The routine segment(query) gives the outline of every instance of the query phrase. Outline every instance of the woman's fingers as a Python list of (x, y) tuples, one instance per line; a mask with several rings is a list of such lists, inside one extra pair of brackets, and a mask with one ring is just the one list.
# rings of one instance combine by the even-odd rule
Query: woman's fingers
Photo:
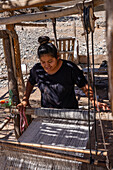
[(24, 109), (24, 112), (28, 103), (25, 101), (23, 101), (17, 105), (18, 110), (21, 111), (19, 110)]
[[(106, 103), (97, 102), (96, 100), (95, 105), (98, 112), (100, 108), (101, 109), (105, 111), (106, 110), (110, 110), (110, 109)], [(93, 107), (94, 105), (94, 100), (93, 102)]]
[(106, 110), (110, 110), (110, 109), (106, 103), (102, 103), (98, 102), (99, 104), (98, 103), (99, 108), (105, 111)]

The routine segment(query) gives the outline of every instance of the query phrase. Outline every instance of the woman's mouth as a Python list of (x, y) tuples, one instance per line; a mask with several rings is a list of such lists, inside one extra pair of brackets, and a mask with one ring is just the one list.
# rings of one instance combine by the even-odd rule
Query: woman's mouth
[(44, 69), (47, 71), (51, 70), (51, 67), (48, 67)]

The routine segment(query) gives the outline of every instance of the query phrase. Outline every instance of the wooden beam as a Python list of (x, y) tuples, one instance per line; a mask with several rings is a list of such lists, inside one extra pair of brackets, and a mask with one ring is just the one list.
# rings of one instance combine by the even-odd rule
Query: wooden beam
[(7, 67), (8, 74), (9, 90), (10, 90), (12, 91), (14, 96), (13, 101), (14, 103), (18, 104), (19, 102), (18, 90), (17, 83), (16, 79), (14, 75), (14, 71), (12, 62), (11, 49), (10, 43), (10, 39), (9, 38), (5, 39), (7, 38), (3, 39), (3, 44), (5, 59)]
[[(3, 39), (4, 55), (5, 53), (6, 62), (8, 73), (9, 91), (10, 89), (13, 93), (13, 97), (12, 102), (15, 106), (16, 105), (20, 102), (19, 97), (18, 87), (16, 78), (14, 72), (13, 62), (11, 50), (11, 42), (9, 38), (7, 39)], [(14, 119), (16, 123), (16, 126), (14, 122), (14, 124), (16, 135), (18, 138), (20, 135), (20, 133), (18, 129), (19, 125), (19, 123), (18, 119), (19, 115), (17, 115)]]
[[(13, 150), (15, 154), (15, 151), (19, 153), (20, 153), (20, 158), (22, 154), (23, 153), (32, 154), (33, 153), (34, 156), (34, 154), (37, 155), (42, 155), (43, 157), (47, 157), (45, 156), (52, 158), (53, 158), (53, 162), (55, 157), (55, 161), (58, 157), (60, 162), (60, 158), (61, 159), (77, 162), (76, 161), (85, 163), (90, 164), (90, 159), (86, 159), (75, 156), (76, 157), (69, 155), (70, 156), (66, 155), (57, 153), (54, 153), (40, 149), (41, 150), (34, 148), (30, 147), (22, 146), (18, 144), (15, 144), (8, 142), (2, 140), (1, 142), (0, 140), (0, 144), (2, 152), (5, 152), (5, 150), (10, 152), (8, 153), (10, 154), (11, 152), (12, 157), (13, 155)], [(104, 161), (94, 160), (94, 162), (92, 164), (97, 166), (106, 167), (106, 163)], [(6, 156), (7, 156), (7, 152), (6, 152)], [(32, 156), (31, 154), (31, 158), (32, 158)]]
[[(3, 44), (5, 57), (8, 73), (8, 79), (9, 85), (8, 83), (9, 87), (9, 91), (10, 89), (13, 93), (13, 97), (12, 102), (15, 106), (16, 105), (20, 102), (19, 98), (18, 87), (16, 78), (14, 74), (13, 62), (12, 58), (11, 49), (10, 39), (9, 38), (5, 39), (7, 38), (3, 39)], [(14, 123), (16, 137), (18, 138), (20, 136), (19, 127), (19, 123), (18, 118), (19, 120), (19, 115), (18, 115), (14, 117), (14, 119), (16, 123), (16, 124)]]
[[(68, 120), (80, 120), (87, 121), (88, 119), (88, 111), (86, 110), (82, 110), (78, 109), (80, 110), (66, 109), (56, 109), (40, 108), (26, 108), (25, 114), (28, 115), (34, 115), (35, 117), (39, 117), (43, 119), (44, 118), (52, 118), (57, 119), (57, 118)], [(113, 117), (111, 112), (102, 112), (100, 113), (96, 113), (96, 120), (99, 120), (99, 117), (101, 117), (101, 120), (109, 121), (113, 120)], [(10, 113), (15, 114), (19, 114), (19, 112), (17, 108), (13, 107), (11, 111), (13, 111)], [(94, 121), (94, 115), (92, 112), (90, 115), (90, 120), (93, 121)]]
[[(0, 1), (0, 12), (9, 11), (21, 9), (33, 7), (43, 6), (45, 5), (58, 3), (67, 2), (71, 1), (69, 0), (60, 0), (61, 1), (59, 2), (59, 0), (12, 0), (8, 1), (9, 0), (3, 0), (5, 1)], [(75, 0), (75, 3), (78, 2), (78, 0), (76, 0)]]
[(0, 38), (8, 38), (8, 34), (7, 34), (6, 30), (0, 30)]
[(107, 35), (106, 33), (107, 37), (107, 41), (108, 57), (108, 67), (109, 65), (108, 69), (109, 77), (108, 75), (109, 79), (109, 84), (110, 98), (111, 104), (112, 114), (113, 116), (113, 1), (111, 0), (106, 0), (106, 13), (107, 17), (106, 15), (107, 21)]
[(11, 118), (12, 117), (9, 117), (5, 119), (0, 125), (0, 130), (1, 130), (10, 122)]
[(16, 38), (16, 34), (12, 31), (11, 31), (8, 29), (6, 29), (7, 35), (8, 33), (11, 38)]
[[(76, 14), (81, 13), (81, 12), (83, 9), (83, 3), (79, 3), (73, 6), (60, 9), (50, 11), (40, 12), (39, 12), (35, 14), (26, 14), (15, 16), (3, 18), (0, 18), (0, 25), (7, 24), (11, 24), (18, 23), (26, 21), (32, 21), (43, 20), (53, 18), (58, 18), (64, 16)], [(104, 0), (95, 0), (94, 3), (94, 7), (104, 4)], [(92, 5), (92, 1), (88, 2), (86, 2), (85, 5), (87, 6)]]
[(105, 5), (104, 4), (99, 6), (98, 6), (94, 8), (94, 12), (105, 11)]
[(14, 56), (16, 71), (16, 75), (18, 87), (20, 101), (23, 97), (23, 94), (25, 89), (24, 89), (25, 87), (23, 78), (21, 69), (21, 65), (20, 52), (19, 44), (18, 35), (17, 36), (16, 32), (14, 28), (14, 25), (6, 25), (7, 31), (13, 40), (13, 47), (11, 48), (14, 48)]
[[(35, 115), (35, 117), (39, 117), (43, 119), (44, 118), (49, 118), (52, 119), (50, 118), (54, 119), (52, 118), (56, 119), (54, 118), (58, 119), (57, 118), (68, 120), (84, 120), (84, 121), (86, 120), (87, 122), (88, 118), (88, 114), (87, 110), (81, 111), (83, 110), (65, 109), (57, 109), (41, 108), (26, 108), (25, 114), (28, 115)], [(17, 110), (14, 106), (14, 110), (12, 107), (12, 114), (19, 114), (18, 108)], [(91, 113), (90, 116), (91, 121), (94, 121), (94, 113)]]
[[(6, 25), (7, 32), (9, 33), (10, 41), (11, 48), (12, 62), (13, 68), (13, 72), (15, 79), (15, 83), (17, 84), (17, 88), (18, 98), (19, 98), (17, 102), (16, 101), (16, 105), (20, 102), (23, 96), (24, 90), (25, 85), (24, 84), (21, 68), (20, 50), (19, 47), (18, 34), (17, 36), (16, 32), (14, 28), (14, 25)], [(14, 116), (14, 126), (16, 138), (19, 138), (20, 134), (20, 117), (18, 114), (15, 118)], [(16, 98), (16, 96), (13, 97)]]
[[(43, 11), (50, 11), (50, 10), (55, 10), (55, 9), (62, 9), (64, 6), (53, 6), (53, 5), (50, 6), (50, 5), (49, 6), (43, 6), (43, 8), (44, 10)], [(105, 11), (105, 5), (104, 4), (97, 6), (94, 8), (94, 12)], [(70, 6), (70, 5), (67, 5), (67, 6)], [(78, 3), (78, 2), (77, 2)], [(65, 5), (66, 6), (66, 5)]]
[(16, 23), (15, 26), (19, 26), (32, 27), (47, 27), (47, 24), (41, 24), (29, 23)]
[[(9, 141), (5, 142), (7, 141), (2, 141), (1, 139), (0, 143), (3, 143), (15, 145), (27, 147), (31, 147), (36, 149), (40, 148), (38, 149), (47, 149), (60, 151), (71, 152), (77, 153), (90, 154), (90, 150), (87, 149), (87, 150), (72, 148), (62, 147), (47, 145), (39, 144), (27, 143), (21, 142)], [(99, 151), (98, 149), (97, 153), (95, 150), (92, 150), (91, 154), (92, 152), (92, 155), (105, 156), (107, 156), (107, 152), (103, 151)]]

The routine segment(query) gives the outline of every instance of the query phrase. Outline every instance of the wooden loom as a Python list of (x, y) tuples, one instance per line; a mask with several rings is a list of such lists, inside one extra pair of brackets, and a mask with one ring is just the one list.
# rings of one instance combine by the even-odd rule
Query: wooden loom
[[(13, 168), (17, 168), (19, 166), (24, 169), (24, 165), (26, 168), (30, 167), (35, 166), (35, 168), (42, 168), (44, 163), (47, 169), (51, 169), (52, 167), (61, 169), (65, 167), (69, 168), (73, 167), (73, 169), (79, 169), (82, 165), (80, 162), (87, 164), (90, 164), (89, 158), (90, 150), (86, 148), (87, 143), (89, 135), (88, 132), (88, 114), (87, 110), (85, 111), (80, 110), (58, 109), (52, 109), (40, 108), (38, 109), (32, 109), (26, 110), (26, 114), (32, 114), (32, 116), (34, 112), (36, 118), (34, 119), (27, 129), (21, 136), (18, 140), (18, 142), (0, 140), (1, 157), (2, 163), (6, 159), (7, 164), (1, 164), (1, 166), (6, 168), (12, 166), (13, 164)], [(99, 151), (92, 150), (92, 154), (95, 158), (92, 164), (95, 168), (95, 165), (103, 167), (103, 170), (106, 166), (105, 161), (105, 157), (107, 154), (107, 152), (103, 150), (97, 150)], [(92, 129), (94, 122), (94, 114), (93, 112), (90, 114), (91, 124), (90, 128)], [(19, 114), (18, 110), (16, 108), (12, 109), (12, 114)], [(88, 157), (84, 159), (84, 155), (87, 155)], [(97, 160), (96, 156), (100, 158)], [(40, 166), (39, 164), (40, 161)]]
[[(81, 167), (83, 163), (90, 167), (90, 166), (97, 169), (101, 167), (103, 170), (106, 169), (105, 156), (106, 158), (107, 153), (104, 149), (98, 150), (96, 154), (95, 148), (92, 149), (92, 153), (94, 160), (91, 166), (89, 159), (90, 154), (90, 150), (88, 148), (87, 144), (89, 136), (88, 135), (88, 114), (87, 110), (81, 110), (59, 109), (55, 109), (37, 108), (39, 109), (33, 108), (35, 109), (27, 109), (26, 112), (29, 115), (34, 115), (34, 119), (27, 129), (20, 137), (17, 141), (6, 141), (0, 140), (0, 148), (1, 152), (0, 153), (1, 167), (6, 168), (10, 167), (17, 168), (19, 167), (24, 169), (24, 167), (28, 168), (29, 167), (40, 168), (45, 167), (49, 169), (53, 168), (52, 167), (61, 169), (65, 167), (69, 168), (73, 167), (73, 169), (77, 169)], [(90, 115), (91, 124), (90, 128), (93, 129), (94, 123), (94, 114), (92, 111)], [(12, 108), (12, 114), (20, 114), (16, 108)], [(8, 163), (4, 164), (5, 160)]]
[[(36, 14), (30, 14), (14, 16), (4, 18), (0, 18), (0, 24), (5, 24), (6, 26), (6, 30), (2, 30), (0, 33), (0, 38), (3, 38), (3, 41), (4, 51), (7, 63), (8, 73), (9, 87), (13, 92), (13, 94), (17, 97), (15, 102), (17, 103), (21, 100), (23, 93), (24, 88), (24, 84), (22, 75), (21, 70), (21, 66), (20, 53), (18, 40), (18, 36), (15, 31), (14, 24), (23, 22), (24, 21), (32, 21), (46, 19), (53, 18), (57, 18), (63, 16), (74, 14), (76, 14), (80, 12), (80, 10), (83, 10), (83, 3), (75, 3), (75, 5), (70, 7), (60, 9), (56, 9), (52, 11), (46, 11), (40, 12)], [(1, 145), (1, 160), (6, 158), (7, 162), (6, 166), (8, 166), (8, 162), (10, 165), (12, 164), (11, 159), (15, 161), (16, 161), (16, 165), (20, 166), (18, 165), (19, 160), (24, 167), (23, 166), (24, 169), (27, 165), (26, 161), (29, 162), (31, 156), (32, 161), (36, 160), (40, 161), (39, 160), (43, 159), (41, 165), (43, 165), (46, 167), (47, 162), (49, 165), (50, 169), (55, 169), (55, 165), (57, 169), (61, 169), (63, 162), (63, 161), (58, 160), (60, 159), (64, 160), (64, 156), (55, 154), (50, 152), (51, 153), (48, 153), (44, 151), (38, 151), (38, 156), (37, 158), (34, 154), (35, 151), (31, 152), (34, 155), (30, 154), (30, 148), (29, 149), (25, 148), (25, 149), (27, 153), (24, 158), (21, 153), (22, 151), (19, 146), (18, 143), (14, 143), (16, 144), (16, 148), (19, 152), (18, 153), (18, 158), (16, 157), (17, 153), (17, 151), (16, 150), (12, 151), (12, 145), (14, 148), (13, 143), (10, 147), (9, 145), (12, 143), (5, 143), (2, 140)], [(113, 85), (112, 80), (112, 72), (113, 63), (112, 65), (113, 58), (112, 60), (113, 52), (112, 53), (113, 45), (113, 40), (112, 29), (113, 25), (111, 24), (113, 12), (112, 13), (113, 9), (112, 10), (113, 4), (108, 0), (106, 0), (107, 8), (106, 7), (107, 15), (107, 27), (110, 29), (107, 29), (108, 53), (109, 51), (109, 66), (110, 90), (111, 98), (112, 114), (113, 112), (113, 104), (112, 89)], [(50, 0), (52, 1), (46, 0), (35, 0), (29, 1), (24, 0), (15, 1), (17, 0), (13, 1), (9, 1), (11, 2), (5, 1), (0, 2), (0, 12), (9, 11), (13, 11), (18, 9), (22, 9), (30, 7), (40, 7), (43, 5), (58, 3), (59, 1), (55, 0), (56, 1)], [(66, 160), (69, 160), (64, 167), (75, 167), (75, 166), (77, 159), (73, 158), (68, 158), (68, 156), (65, 156)], [(94, 0), (94, 7), (104, 4), (104, 0)], [(55, 163), (49, 163), (56, 155), (57, 158), (57, 162), (54, 158), (53, 162)], [(68, 0), (61, 0), (60, 2), (71, 2)], [(90, 5), (93, 3), (91, 2), (87, 2), (86, 5)], [(82, 162), (88, 163), (90, 162), (83, 160), (85, 161), (81, 161)], [(5, 150), (5, 157), (2, 151)], [(99, 165), (98, 163), (94, 163), (94, 164)], [(35, 164), (34, 167), (39, 165)], [(11, 68), (12, 72), (11, 74), (10, 70)], [(47, 161), (45, 161), (44, 157), (45, 157)], [(56, 161), (57, 163), (58, 161), (57, 166), (56, 165)], [(18, 125), (16, 124), (16, 126), (20, 126)], [(50, 158), (52, 159), (48, 159), (48, 157)], [(78, 161), (80, 161), (79, 157)], [(31, 165), (31, 169), (32, 167), (33, 165)], [(98, 169), (98, 167), (95, 168)], [(15, 59), (15, 64), (14, 62)], [(104, 165), (105, 167), (105, 162)]]

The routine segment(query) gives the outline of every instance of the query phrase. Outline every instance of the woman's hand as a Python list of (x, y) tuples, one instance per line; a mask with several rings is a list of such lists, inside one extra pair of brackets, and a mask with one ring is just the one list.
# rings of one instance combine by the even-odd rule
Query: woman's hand
[(29, 98), (34, 86), (32, 85), (31, 85), (29, 81), (27, 81), (26, 90), (24, 93), (23, 99), (22, 102), (17, 105), (17, 108), (20, 110), (24, 108), (25, 110), (26, 106), (27, 106), (31, 107), (29, 103)]
[(23, 99), (23, 101), (17, 105), (17, 107), (20, 111), (23, 107), (25, 110), (26, 106), (27, 106), (31, 107), (29, 103), (29, 100), (27, 99)]
[[(102, 110), (110, 110), (110, 109), (106, 103), (103, 103), (95, 100), (95, 106), (94, 105), (93, 91), (91, 85), (89, 88), (89, 94), (90, 100), (93, 106), (93, 107), (97, 107), (96, 108), (97, 111)], [(82, 88), (82, 89), (86, 96), (88, 97), (88, 84), (87, 84), (83, 87)]]
[[(106, 103), (102, 103), (102, 102), (95, 101), (95, 106), (97, 111), (102, 110), (106, 111), (104, 110), (110, 110), (110, 109)], [(94, 100), (91, 101), (93, 106), (94, 108)]]

